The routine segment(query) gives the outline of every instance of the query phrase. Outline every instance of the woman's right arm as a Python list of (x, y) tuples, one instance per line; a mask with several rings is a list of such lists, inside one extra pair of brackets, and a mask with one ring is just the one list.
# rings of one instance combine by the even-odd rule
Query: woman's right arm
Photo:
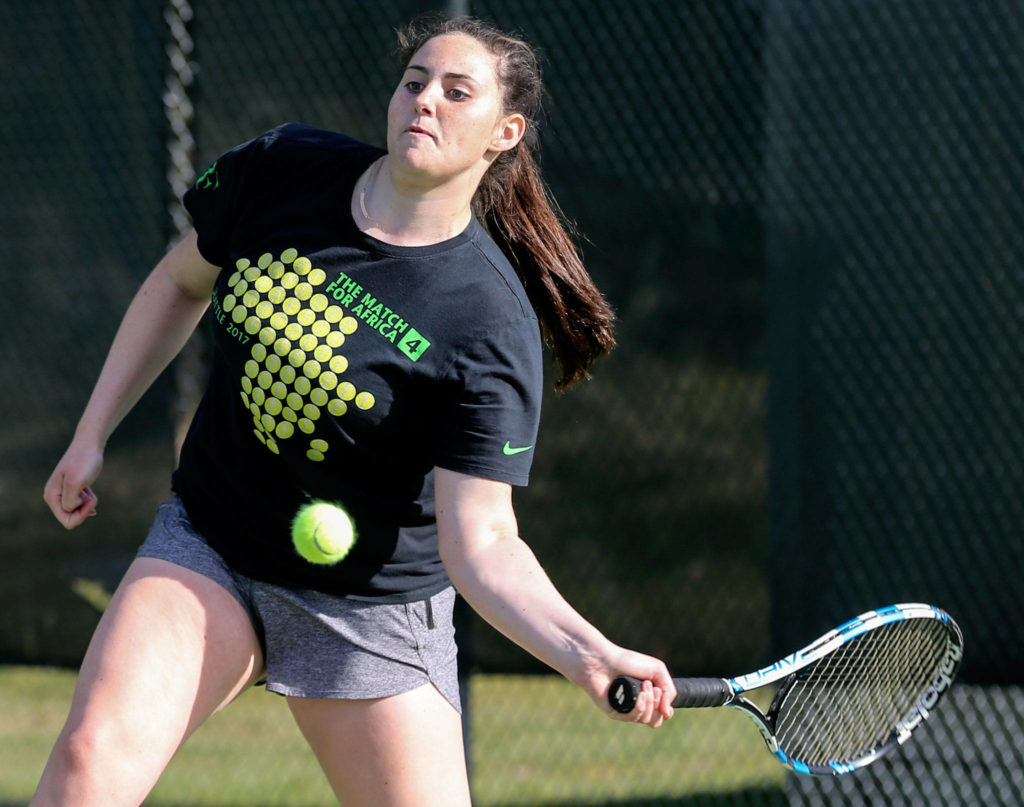
[(116, 427), (185, 344), (208, 306), (219, 268), (204, 260), (197, 249), (195, 231), (190, 231), (157, 265), (135, 295), (120, 325), (89, 401), (81, 417), (70, 445), (45, 486), (44, 499), (57, 519), (70, 530), (95, 512), (97, 499), (90, 487), (101, 471), (106, 442)]

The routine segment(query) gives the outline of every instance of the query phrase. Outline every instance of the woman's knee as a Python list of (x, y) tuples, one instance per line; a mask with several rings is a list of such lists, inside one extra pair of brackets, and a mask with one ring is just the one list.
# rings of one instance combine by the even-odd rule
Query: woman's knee
[(67, 775), (84, 776), (98, 769), (102, 759), (115, 757), (117, 750), (117, 745), (113, 738), (113, 730), (97, 721), (87, 721), (67, 726), (55, 745), (53, 752), (54, 763)]
[(114, 783), (125, 783), (122, 769), (126, 763), (122, 732), (108, 720), (95, 719), (68, 723), (54, 746), (32, 805), (67, 804), (103, 804), (102, 792), (111, 790)]

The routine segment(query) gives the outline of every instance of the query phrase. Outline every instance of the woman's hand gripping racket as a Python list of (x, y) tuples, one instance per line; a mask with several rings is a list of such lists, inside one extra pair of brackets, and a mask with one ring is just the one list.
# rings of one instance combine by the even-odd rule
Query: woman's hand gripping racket
[[(759, 671), (736, 678), (674, 678), (678, 694), (672, 705), (678, 708), (733, 706), (748, 715), (759, 729), (771, 753), (788, 768), (804, 774), (845, 774), (868, 764), (903, 742), (928, 716), (953, 681), (964, 651), (961, 630), (944, 610), (925, 604), (900, 604), (868, 612), (826, 634), (808, 646)], [(622, 676), (613, 681), (607, 696), (614, 710), (625, 714), (633, 710), (642, 682)], [(740, 694), (777, 682), (781, 682), (766, 713)]]

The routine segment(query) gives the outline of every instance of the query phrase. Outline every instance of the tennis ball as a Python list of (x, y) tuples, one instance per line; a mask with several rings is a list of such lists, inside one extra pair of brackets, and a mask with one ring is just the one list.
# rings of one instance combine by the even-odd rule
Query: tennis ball
[(350, 550), (356, 539), (353, 523), (347, 513), (335, 504), (323, 501), (314, 501), (303, 506), (298, 510), (292, 524), (292, 538), (295, 548), (302, 557), (311, 563), (322, 565), (332, 565), (342, 560)]

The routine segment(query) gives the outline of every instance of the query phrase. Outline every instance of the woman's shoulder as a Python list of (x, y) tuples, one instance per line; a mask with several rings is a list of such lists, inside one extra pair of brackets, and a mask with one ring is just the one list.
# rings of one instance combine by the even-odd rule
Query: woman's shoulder
[(310, 177), (336, 177), (341, 173), (358, 174), (385, 151), (344, 134), (300, 123), (285, 123), (266, 131), (222, 155), (214, 166), (221, 180), (227, 181), (232, 175), (239, 183), (246, 182), (250, 191), (260, 188), (276, 189), (275, 193), (293, 182), (307, 182)]
[(382, 149), (342, 133), (296, 122), (288, 122), (275, 127), (265, 132), (253, 141), (261, 150), (278, 154), (285, 152), (305, 153), (313, 155), (320, 153), (330, 153), (333, 157), (340, 154), (365, 155), (384, 153)]
[[(470, 282), (487, 290), (487, 295), (492, 303), (500, 306), (515, 318), (535, 319), (535, 315), (520, 277), (508, 258), (493, 239), (479, 220), (475, 220), (469, 230), (468, 246), (479, 268), (466, 278)], [(493, 311), (488, 311), (486, 316), (494, 316)]]

